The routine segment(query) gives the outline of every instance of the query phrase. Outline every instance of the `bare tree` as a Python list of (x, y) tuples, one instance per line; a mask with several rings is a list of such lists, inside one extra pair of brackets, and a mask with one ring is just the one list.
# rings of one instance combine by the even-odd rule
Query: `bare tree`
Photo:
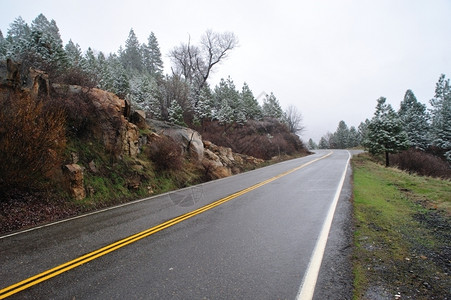
[(285, 120), (290, 132), (295, 133), (299, 133), (299, 134), (305, 129), (303, 125), (302, 124), (303, 118), (301, 113), (297, 109), (294, 105), (290, 105), (285, 112)]
[[(191, 39), (188, 40), (188, 44), (182, 44), (174, 48), (169, 55), (174, 64), (173, 73), (184, 77), (186, 80), (191, 82), (196, 90), (196, 95), (198, 95), (200, 90), (204, 87), (212, 71), (213, 67), (228, 57), (228, 52), (238, 46), (238, 40), (234, 33), (231, 32), (217, 33), (210, 30), (207, 30), (201, 38), (200, 46), (191, 45)], [(197, 100), (194, 104), (197, 105)]]

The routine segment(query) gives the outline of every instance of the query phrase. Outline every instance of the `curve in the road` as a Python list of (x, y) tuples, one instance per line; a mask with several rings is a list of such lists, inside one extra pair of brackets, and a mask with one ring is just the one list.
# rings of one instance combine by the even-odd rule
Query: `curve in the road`
[(238, 197), (294, 172), (303, 168), (313, 163), (323, 159), (331, 155), (332, 151), (327, 154), (311, 161), (261, 182), (223, 198), (197, 209), (162, 223), (158, 225), (125, 238), (72, 260), (53, 268), (21, 281), (17, 283), (4, 288), (0, 290), (0, 299), (3, 299), (40, 283), (95, 259), (105, 255), (114, 251), (151, 235), (202, 213)]

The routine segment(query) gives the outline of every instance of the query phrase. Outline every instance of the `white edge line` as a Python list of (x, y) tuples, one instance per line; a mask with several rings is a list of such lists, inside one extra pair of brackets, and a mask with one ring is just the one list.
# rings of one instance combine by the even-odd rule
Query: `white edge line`
[[(222, 178), (206, 182), (193, 186), (191, 186), (180, 189), (175, 190), (145, 198), (139, 199), (121, 204), (115, 206), (109, 207), (84, 214), (69, 218), (37, 226), (4, 235), (0, 236), (0, 240), (17, 235), (44, 228), (78, 219), (108, 211), (134, 204), (150, 200), (159, 197), (163, 197), (169, 195), (173, 193), (178, 192), (192, 188), (196, 186), (203, 186), (212, 183), (216, 181), (221, 181), (231, 177), (231, 176)], [(252, 170), (242, 173), (234, 175), (233, 176), (238, 176), (260, 170), (261, 168), (256, 169)], [(270, 166), (279, 165), (281, 163), (275, 164)]]
[(340, 181), (337, 188), (333, 201), (329, 209), (328, 213), (324, 222), (310, 260), (309, 264), (298, 293), (295, 300), (307, 300), (313, 298), (314, 292), (322, 261), (328, 237), (333, 219), (336, 207), (339, 199), (346, 175), (351, 155), (348, 150), (348, 159)]

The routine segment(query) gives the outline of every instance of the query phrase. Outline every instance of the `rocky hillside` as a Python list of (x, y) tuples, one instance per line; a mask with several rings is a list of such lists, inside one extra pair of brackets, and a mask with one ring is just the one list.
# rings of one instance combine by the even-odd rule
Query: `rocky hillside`
[[(202, 138), (201, 134), (195, 130), (147, 118), (143, 111), (131, 109), (129, 102), (109, 92), (94, 88), (59, 84), (50, 82), (46, 73), (31, 69), (23, 75), (19, 64), (9, 61), (0, 63), (0, 160), (5, 163), (0, 166), (0, 193), (2, 197), (0, 204), (0, 223), (7, 224), (0, 231), (14, 230), (22, 226), (15, 221), (19, 216), (44, 221), (125, 201), (232, 175), (255, 168), (264, 163), (263, 159), (233, 152), (231, 147), (219, 146)], [(48, 209), (49, 205), (58, 207), (57, 212), (63, 206), (63, 213), (56, 213), (54, 209)], [(212, 134), (212, 125), (206, 134), (220, 140)], [(224, 140), (228, 143), (233, 139), (230, 133)], [(16, 207), (22, 207), (19, 214)]]

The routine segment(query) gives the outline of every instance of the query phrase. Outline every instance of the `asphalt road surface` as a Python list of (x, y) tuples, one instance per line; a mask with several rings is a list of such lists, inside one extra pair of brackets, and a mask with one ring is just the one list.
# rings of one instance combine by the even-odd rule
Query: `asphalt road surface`
[[(349, 152), (344, 150), (319, 151), (310, 156), (281, 163), (249, 172), (124, 205), (110, 209), (23, 232), (0, 237), (0, 299), (8, 296), (12, 299), (310, 299), (351, 299), (350, 245), (351, 221)], [(326, 248), (322, 245), (321, 236), (325, 236)]]

